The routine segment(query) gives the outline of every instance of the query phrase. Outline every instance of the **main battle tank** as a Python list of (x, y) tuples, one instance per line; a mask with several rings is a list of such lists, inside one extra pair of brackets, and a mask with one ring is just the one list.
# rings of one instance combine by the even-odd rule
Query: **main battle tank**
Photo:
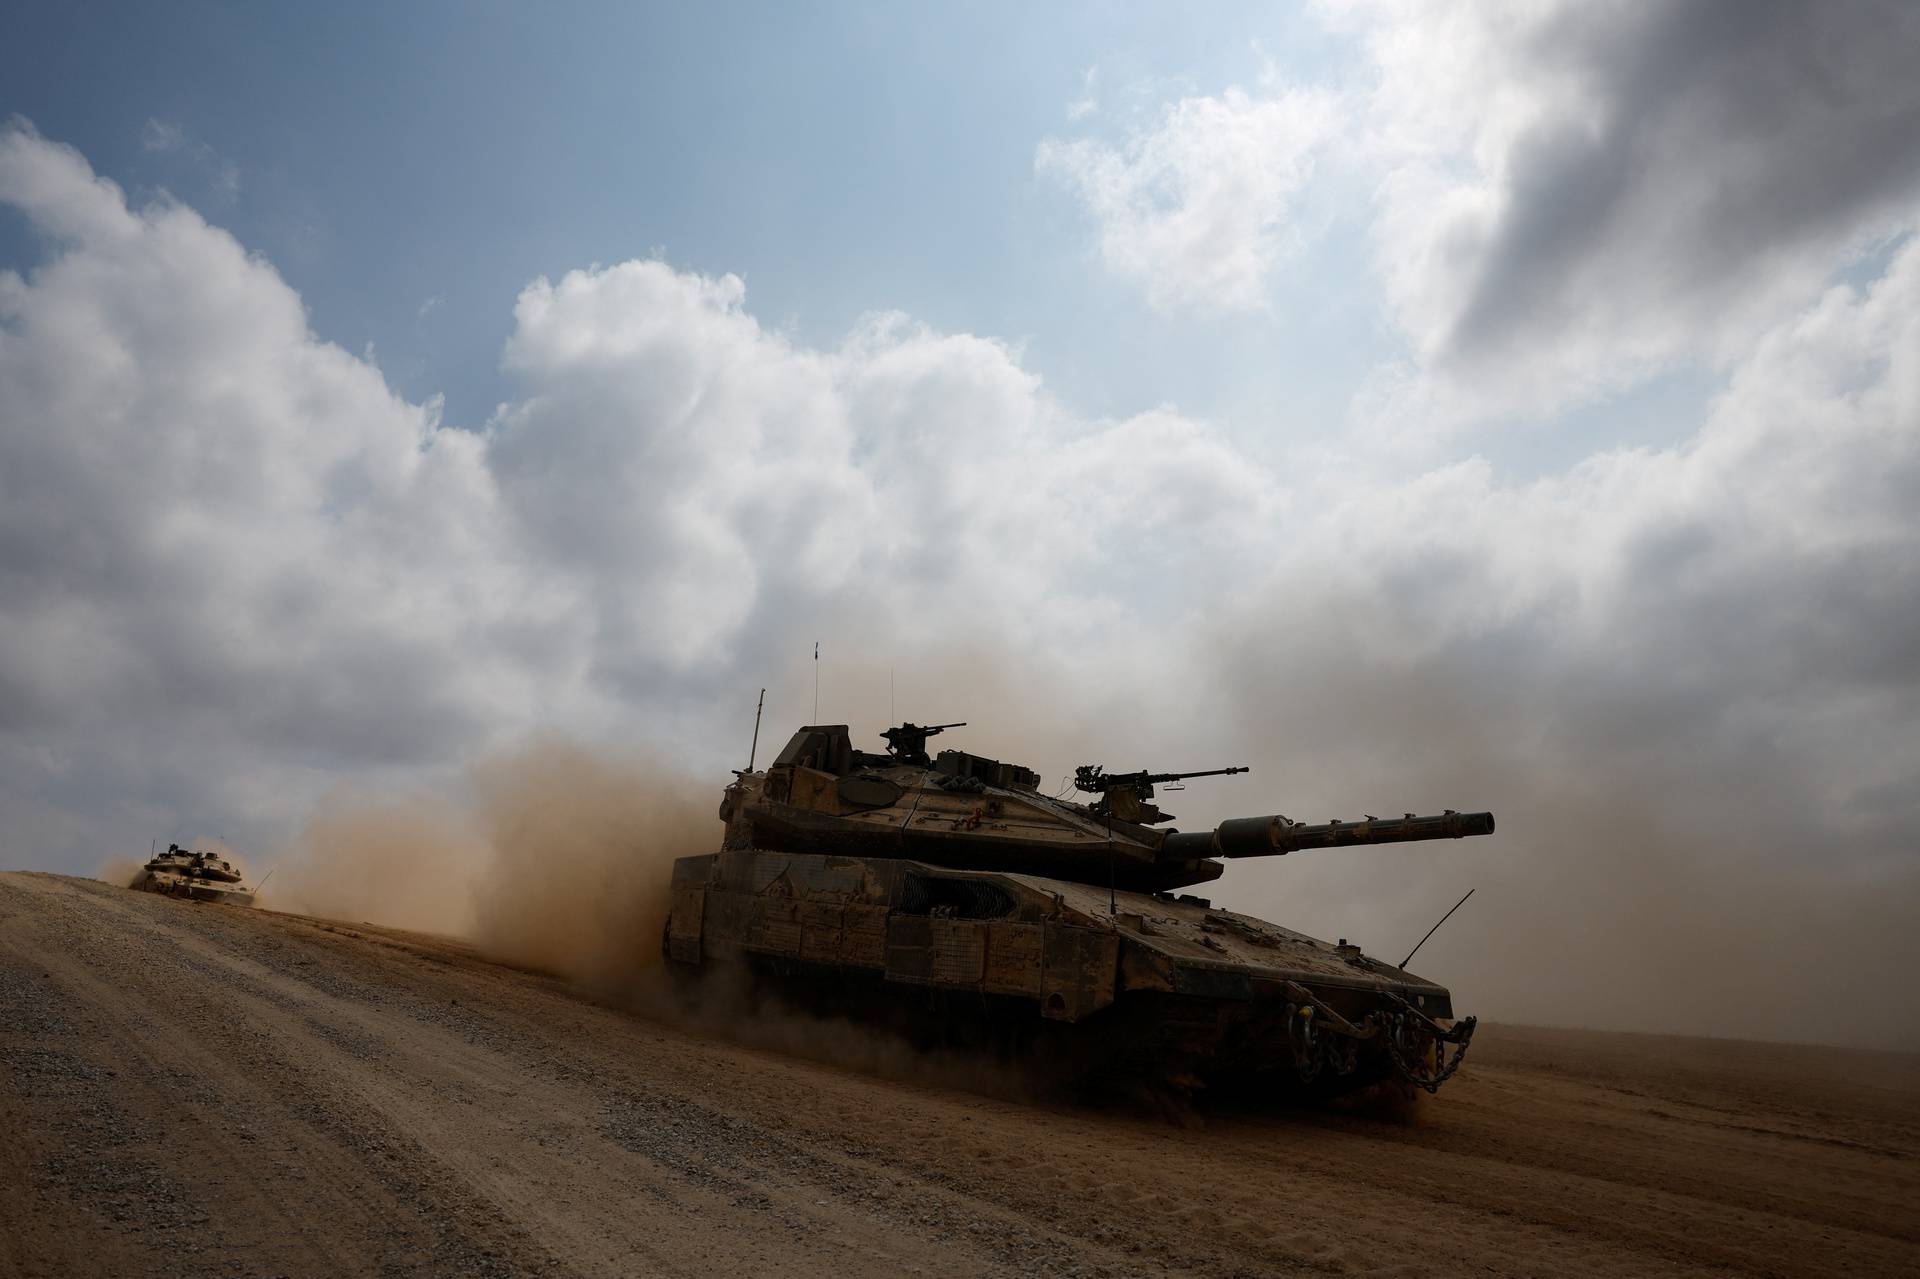
[(211, 852), (190, 850), (171, 843), (167, 851), (153, 856), (139, 871), (130, 885), (133, 889), (208, 901), (220, 901), (241, 905), (253, 905), (254, 892), (244, 885), (242, 873), (228, 861)]
[(855, 750), (845, 725), (803, 726), (765, 771), (741, 771), (723, 793), (721, 852), (677, 860), (663, 950), (678, 971), (736, 961), (838, 1008), (886, 1016), (909, 1008), (940, 1025), (979, 1024), (996, 1043), (1040, 1041), (1100, 1070), (1205, 1083), (1299, 1084), (1329, 1094), (1396, 1076), (1431, 1092), (1456, 1070), (1474, 1031), (1474, 1018), (1456, 1021), (1449, 990), (1341, 942), (1331, 944), (1176, 891), (1219, 877), (1226, 859), (1326, 848), (1492, 834), (1495, 820), (1485, 811), (1305, 825), (1277, 815), (1229, 820), (1206, 832), (1155, 828), (1171, 818), (1152, 804), (1155, 784), (1227, 772), (1110, 774), (1088, 765), (1074, 777), (1085, 803), (1045, 796), (1032, 769), (956, 750), (927, 755), (928, 738), (956, 725), (908, 725), (886, 730), (887, 754)]

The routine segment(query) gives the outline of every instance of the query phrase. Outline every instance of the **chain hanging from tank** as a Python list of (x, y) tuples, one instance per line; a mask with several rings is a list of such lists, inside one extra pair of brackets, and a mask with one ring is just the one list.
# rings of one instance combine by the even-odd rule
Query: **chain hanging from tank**
[[(1403, 1014), (1381, 1014), (1381, 1036), (1385, 1041), (1389, 1056), (1397, 1072), (1408, 1082), (1432, 1094), (1459, 1069), (1472, 1037), (1478, 1019), (1469, 1017), (1451, 1031), (1428, 1035), (1434, 1054), (1434, 1070), (1429, 1074), (1424, 1068), (1425, 1049), (1401, 1044), (1414, 1020)], [(1446, 1057), (1445, 1044), (1451, 1041), (1457, 1045), (1449, 1061)]]

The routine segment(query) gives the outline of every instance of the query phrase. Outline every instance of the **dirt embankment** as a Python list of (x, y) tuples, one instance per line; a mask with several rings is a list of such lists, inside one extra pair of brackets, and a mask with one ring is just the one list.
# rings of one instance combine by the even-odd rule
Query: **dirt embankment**
[(1190, 1129), (1106, 1111), (1012, 1103), (914, 1081), (896, 1061), (888, 1078), (710, 1039), (586, 997), (560, 981), (489, 963), (458, 944), (380, 929), (175, 901), (57, 876), (2, 874), (0, 891), (0, 1274), (620, 1274), (1020, 1274), (1920, 1274), (1920, 1057), (1494, 1026), (1484, 1029), (1465, 1072), (1412, 1124), (1324, 1113), (1211, 1114)]

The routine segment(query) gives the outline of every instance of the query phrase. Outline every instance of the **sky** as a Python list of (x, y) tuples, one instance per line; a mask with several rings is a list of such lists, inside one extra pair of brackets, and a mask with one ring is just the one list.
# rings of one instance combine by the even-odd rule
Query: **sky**
[(1485, 1015), (1549, 1022), (1920, 1048), (1920, 1009), (1890, 978), (1920, 958), (1920, 257), (1920, 11), (1902, 3), (1536, 3), (1519, 4), (886, 7), (128, 6), (16, 5), (0, 67), (0, 866), (85, 872), (156, 837), (282, 848), (333, 794), (453, 785), (481, 760), (547, 734), (720, 782), (738, 764), (761, 686), (773, 742), (815, 714), (870, 736), (892, 719), (968, 720), (962, 746), (1062, 775), (1074, 767), (1254, 767), (1179, 795), (1182, 826), (1277, 809), (1297, 818), (1490, 807), (1494, 839), (1234, 866), (1218, 896), (1296, 927), (1390, 952), (1476, 887), (1420, 964)]

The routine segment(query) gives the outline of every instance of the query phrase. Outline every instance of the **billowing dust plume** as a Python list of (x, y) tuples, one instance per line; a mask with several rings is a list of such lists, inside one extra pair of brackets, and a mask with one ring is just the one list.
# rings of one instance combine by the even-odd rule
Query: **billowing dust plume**
[(720, 833), (710, 789), (640, 759), (615, 760), (565, 740), (547, 739), (487, 759), (446, 792), (394, 797), (338, 791), (323, 801), (261, 895), (264, 907), (465, 937), (493, 957), (610, 990), (623, 988), (658, 961), (672, 859), (717, 848)]
[(486, 843), (465, 798), (426, 794), (391, 798), (338, 789), (327, 796), (308, 819), (291, 850), (260, 887), (258, 904), (273, 909), (465, 937), (473, 933), (475, 889), (490, 860)]
[(474, 937), (490, 954), (602, 987), (617, 987), (658, 962), (668, 905), (671, 864), (676, 857), (718, 850), (721, 832), (712, 787), (641, 764), (617, 764), (598, 759), (578, 746), (552, 742), (490, 761), (475, 772), (479, 817), (490, 855), (476, 891)]
[(1024, 1073), (970, 1055), (922, 1050), (883, 1030), (810, 1014), (748, 984), (740, 973), (720, 972), (675, 993), (649, 979), (659, 963), (674, 858), (718, 850), (721, 834), (715, 788), (642, 759), (617, 760), (564, 740), (546, 739), (481, 762), (446, 792), (397, 797), (337, 792), (322, 802), (260, 896), (266, 908), (464, 937), (492, 958), (564, 977), (614, 998), (748, 1044), (887, 1076), (960, 1087), (1002, 1096), (1025, 1096), (1033, 1086)]
[(100, 881), (121, 887), (126, 887), (131, 885), (135, 877), (144, 866), (144, 861), (120, 856), (105, 858), (96, 870), (93, 877)]

